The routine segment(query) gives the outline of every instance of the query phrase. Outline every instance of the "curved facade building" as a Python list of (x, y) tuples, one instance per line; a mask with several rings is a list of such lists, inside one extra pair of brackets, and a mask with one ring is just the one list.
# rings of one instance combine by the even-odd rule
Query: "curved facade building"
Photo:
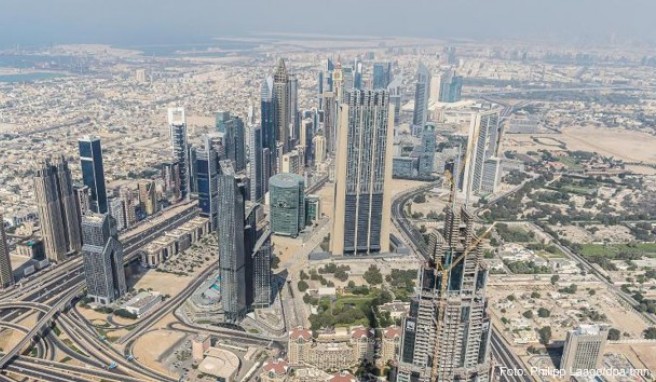
[(304, 178), (298, 175), (287, 173), (283, 173), (271, 177), (269, 181), (271, 225), (274, 234), (296, 237), (305, 225), (305, 217)]

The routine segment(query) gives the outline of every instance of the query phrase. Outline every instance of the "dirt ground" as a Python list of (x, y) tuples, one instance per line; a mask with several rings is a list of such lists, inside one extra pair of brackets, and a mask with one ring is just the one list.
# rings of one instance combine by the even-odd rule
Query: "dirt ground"
[(181, 332), (164, 329), (158, 329), (160, 330), (151, 331), (142, 336), (137, 342), (134, 348), (134, 355), (138, 358), (139, 362), (150, 368), (162, 373), (167, 374), (170, 372), (162, 364), (157, 361), (160, 356), (180, 340), (185, 337), (186, 334)]

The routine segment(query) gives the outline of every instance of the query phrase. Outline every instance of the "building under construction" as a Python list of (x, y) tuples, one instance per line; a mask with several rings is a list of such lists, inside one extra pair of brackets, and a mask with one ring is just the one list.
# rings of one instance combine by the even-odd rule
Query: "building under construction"
[(464, 207), (459, 209), (453, 204), (447, 208), (445, 226), (442, 234), (436, 230), (429, 233), (429, 258), (420, 273), (418, 294), (412, 301), (409, 315), (405, 318), (399, 356), (397, 382), (427, 382), (468, 381), (485, 382), (490, 380), (492, 368), (490, 353), (491, 325), (486, 311), (487, 301), (485, 295), (488, 271), (481, 261), (482, 255), (480, 245), (481, 238), (490, 233), (490, 228), (479, 238), (474, 233), (474, 216)]

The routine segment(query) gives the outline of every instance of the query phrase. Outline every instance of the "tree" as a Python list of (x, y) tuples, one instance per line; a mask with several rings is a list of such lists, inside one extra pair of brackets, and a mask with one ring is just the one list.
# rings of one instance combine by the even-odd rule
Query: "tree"
[(552, 285), (555, 285), (559, 280), (560, 279), (559, 275), (553, 275), (550, 280)]
[(523, 313), (522, 315), (526, 318), (529, 319), (533, 318), (533, 312), (532, 310), (528, 310), (524, 312)]
[(416, 195), (413, 199), (413, 202), (418, 203), (424, 203), (426, 202), (426, 198), (424, 194), (418, 194), (420, 195)]
[(539, 329), (539, 333), (540, 343), (546, 346), (549, 344), (552, 335), (551, 328), (550, 326), (546, 326)]
[(540, 298), (541, 296), (539, 292), (535, 291), (534, 290), (531, 294), (531, 298), (536, 299)]
[(339, 269), (335, 271), (334, 276), (337, 279), (343, 282), (347, 280), (349, 276), (348, 275), (344, 269)]
[(644, 331), (643, 334), (644, 338), (647, 339), (656, 339), (656, 327), (650, 327)]
[(368, 284), (371, 285), (375, 285), (382, 284), (383, 280), (383, 277), (380, 271), (376, 266), (372, 264), (364, 274), (363, 277)]
[(299, 291), (301, 292), (305, 292), (309, 287), (309, 285), (304, 280), (300, 280), (297, 285)]
[(550, 317), (550, 312), (548, 309), (541, 307), (538, 310), (538, 316), (542, 318), (545, 318)]
[(607, 339), (611, 341), (616, 341), (620, 339), (621, 333), (618, 329), (612, 328), (611, 328), (608, 333), (608, 335)]
[(511, 302), (516, 300), (516, 298), (514, 294), (510, 294), (512, 295), (508, 295), (507, 298), (508, 301), (512, 301)]

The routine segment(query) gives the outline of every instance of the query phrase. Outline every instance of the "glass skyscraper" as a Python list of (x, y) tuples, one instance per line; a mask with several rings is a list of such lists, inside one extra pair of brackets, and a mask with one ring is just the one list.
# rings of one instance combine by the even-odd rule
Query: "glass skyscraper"
[(210, 222), (210, 230), (215, 231), (218, 226), (218, 178), (219, 174), (217, 153), (212, 146), (212, 142), (206, 134), (203, 138), (204, 142), (204, 148), (195, 148), (195, 175), (194, 179), (196, 183), (195, 189), (197, 193), (202, 216), (209, 218)]
[(283, 173), (272, 177), (269, 181), (271, 224), (273, 233), (280, 235), (296, 237), (305, 226), (304, 178), (299, 175), (288, 173)]
[(171, 144), (174, 156), (178, 163), (180, 187), (180, 197), (183, 199), (188, 199), (191, 188), (190, 173), (191, 167), (189, 147), (187, 135), (187, 129), (184, 108), (170, 108), (168, 111), (168, 120), (170, 131)]
[(83, 182), (90, 189), (91, 203), (91, 210), (98, 213), (108, 213), (108, 208), (102, 154), (100, 138), (96, 137), (85, 137), (78, 140)]

